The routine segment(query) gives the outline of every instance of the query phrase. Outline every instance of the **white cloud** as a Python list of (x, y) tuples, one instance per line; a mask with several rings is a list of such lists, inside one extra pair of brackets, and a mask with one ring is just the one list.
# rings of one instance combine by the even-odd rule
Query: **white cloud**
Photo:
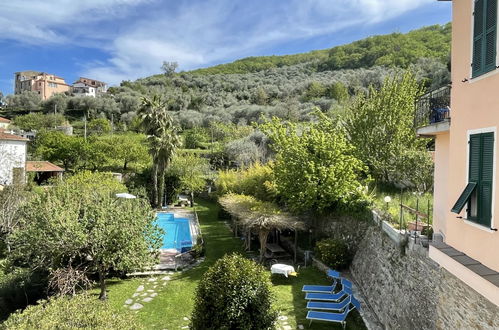
[[(263, 0), (247, 1), (221, 0), (182, 1), (138, 0), (89, 0), (85, 1), (61, 0), (18, 0), (0, 5), (0, 38), (9, 38), (33, 43), (52, 42), (95, 43), (111, 55), (106, 63), (89, 62), (81, 74), (117, 84), (124, 79), (132, 79), (158, 73), (163, 60), (180, 62), (181, 69), (188, 69), (249, 55), (264, 47), (289, 41), (325, 35), (347, 28), (353, 28), (385, 21), (430, 3), (434, 0), (309, 0), (267, 1)], [(92, 35), (79, 27), (90, 22), (108, 23), (118, 19), (121, 25), (112, 32), (105, 31)], [(140, 11), (133, 21), (123, 20), (129, 8)], [(13, 20), (27, 22), (17, 28)], [(150, 6), (141, 6), (145, 3)]]

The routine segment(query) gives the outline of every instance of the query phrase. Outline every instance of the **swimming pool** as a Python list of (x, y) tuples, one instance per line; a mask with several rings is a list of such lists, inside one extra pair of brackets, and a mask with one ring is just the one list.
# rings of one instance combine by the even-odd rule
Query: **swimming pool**
[(175, 217), (173, 213), (157, 213), (156, 224), (166, 232), (163, 238), (163, 243), (161, 249), (175, 249), (181, 252), (184, 252), (192, 248), (192, 238), (190, 228), (190, 220), (186, 218), (179, 218)]

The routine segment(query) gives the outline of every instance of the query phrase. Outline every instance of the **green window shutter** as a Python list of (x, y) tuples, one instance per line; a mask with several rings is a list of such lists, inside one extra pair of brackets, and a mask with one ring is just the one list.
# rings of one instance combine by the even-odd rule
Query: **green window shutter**
[(469, 182), (463, 191), (453, 207), (452, 206), (451, 212), (453, 212), (459, 214), (470, 198), (473, 192), (476, 188), (477, 184), (473, 182)]
[(486, 133), (481, 135), (481, 169), (479, 193), (479, 215), (478, 222), (485, 226), (490, 227), (491, 221), (492, 193), (493, 167), (494, 159), (494, 133)]
[(480, 134), (475, 134), (470, 136), (469, 143), (469, 173), (468, 182), (474, 182), (478, 184), (480, 177), (480, 151), (481, 147), (480, 138)]
[(484, 62), (484, 72), (488, 72), (496, 68), (496, 44), (497, 10), (497, 0), (487, 0), (485, 11), (486, 15), (484, 35), (485, 39), (484, 46), (484, 54), (483, 58)]
[(483, 71), (483, 63), (482, 59), (483, 55), (484, 27), (484, 11), (485, 7), (484, 2), (486, 0), (475, 0), (474, 5), (474, 19), (473, 42), (473, 48), (472, 71), (472, 76), (474, 77), (480, 75)]

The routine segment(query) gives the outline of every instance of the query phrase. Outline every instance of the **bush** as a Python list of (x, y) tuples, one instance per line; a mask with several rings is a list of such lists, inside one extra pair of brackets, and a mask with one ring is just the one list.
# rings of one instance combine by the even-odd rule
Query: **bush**
[(353, 258), (352, 254), (349, 249), (345, 241), (337, 239), (325, 239), (320, 241), (316, 245), (316, 254), (319, 259), (328, 266), (334, 269), (339, 270), (348, 268)]
[(270, 289), (271, 285), (269, 273), (260, 265), (239, 255), (227, 255), (216, 262), (205, 274), (197, 289), (191, 325), (192, 329), (272, 329), (277, 316), (277, 311), (272, 307), (273, 295)]
[(18, 312), (12, 315), (2, 326), (3, 329), (36, 329), (40, 330), (51, 329), (120, 329), (138, 329), (140, 327), (135, 320), (132, 313), (125, 314), (117, 312), (111, 309), (109, 305), (105, 303), (84, 295), (78, 295), (71, 298), (64, 297), (45, 301), (40, 301), (38, 305), (30, 306), (22, 312)]

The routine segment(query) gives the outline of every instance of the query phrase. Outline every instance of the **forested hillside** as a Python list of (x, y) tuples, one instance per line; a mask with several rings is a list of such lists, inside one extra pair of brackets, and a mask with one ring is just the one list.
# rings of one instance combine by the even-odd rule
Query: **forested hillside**
[(112, 119), (116, 129), (126, 130), (134, 127), (136, 115), (142, 96), (161, 95), (168, 103), (169, 109), (183, 129), (206, 126), (215, 121), (242, 125), (257, 121), (263, 115), (275, 116), (296, 121), (307, 121), (312, 107), (319, 107), (322, 111), (341, 115), (342, 104), (361, 92), (366, 92), (369, 86), (379, 87), (387, 77), (403, 70), (410, 70), (426, 88), (434, 88), (449, 82), (448, 64), (451, 25), (436, 25), (415, 30), (405, 34), (396, 33), (372, 37), (334, 48), (295, 55), (252, 57), (209, 68), (171, 74), (160, 74), (134, 81), (123, 81), (120, 86), (111, 88), (108, 94), (100, 98), (78, 97), (61, 94), (43, 102), (32, 92), (7, 97), (8, 106), (6, 115), (10, 117), (36, 110), (51, 112), (56, 108), (78, 126), (82, 117)]

